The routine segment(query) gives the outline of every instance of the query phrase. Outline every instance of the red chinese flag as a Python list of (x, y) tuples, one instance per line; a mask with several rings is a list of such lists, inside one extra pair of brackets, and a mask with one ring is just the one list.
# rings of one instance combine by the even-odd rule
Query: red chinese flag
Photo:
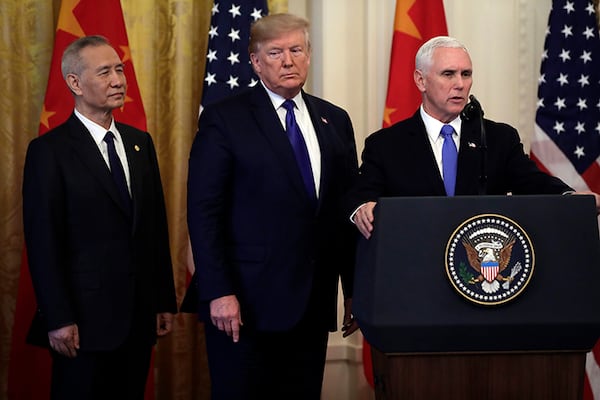
[[(66, 47), (77, 38), (88, 35), (101, 35), (106, 37), (116, 49), (123, 62), (128, 86), (126, 99), (123, 108), (114, 110), (114, 119), (146, 131), (146, 119), (131, 57), (123, 15), (119, 0), (62, 0), (56, 33), (49, 78), (39, 126), (40, 136), (65, 121), (72, 113), (74, 106), (73, 98), (62, 77), (61, 70), (61, 56)], [(24, 252), (18, 290), (9, 362), (7, 391), (9, 400), (39, 400), (48, 399), (50, 390), (51, 359), (47, 350), (27, 344), (25, 339), (36, 308), (36, 304), (26, 256)], [(146, 393), (146, 400), (154, 399), (154, 376), (150, 372)]]
[(443, 0), (397, 0), (396, 7), (394, 29), (391, 53), (387, 95), (382, 126), (386, 127), (406, 118), (412, 116), (421, 102), (421, 95), (414, 82), (413, 74), (415, 66), (414, 59), (417, 51), (422, 44), (433, 37), (448, 34), (443, 4)]
[[(383, 119), (383, 127), (387, 127), (395, 123), (412, 116), (421, 103), (421, 95), (414, 82), (413, 75), (415, 67), (415, 56), (417, 51), (422, 44), (433, 37), (448, 34), (443, 4), (443, 0), (397, 0), (390, 63), (387, 94)], [(364, 340), (363, 345), (363, 363), (366, 378), (370, 385), (374, 386), (370, 346)]]

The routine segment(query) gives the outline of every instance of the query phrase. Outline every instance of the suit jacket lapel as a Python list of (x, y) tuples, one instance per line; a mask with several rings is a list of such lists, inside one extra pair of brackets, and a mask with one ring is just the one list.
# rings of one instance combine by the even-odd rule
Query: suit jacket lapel
[(334, 170), (332, 163), (336, 161), (333, 155), (334, 148), (331, 139), (335, 137), (335, 133), (331, 131), (335, 129), (329, 122), (330, 119), (327, 114), (326, 110), (321, 109), (315, 101), (303, 91), (302, 95), (310, 115), (311, 120), (319, 143), (321, 164), (320, 179), (317, 210), (323, 202), (328, 192), (327, 189), (330, 184), (331, 175)]
[(134, 136), (130, 134), (128, 127), (118, 123), (118, 127), (124, 146), (128, 164), (130, 180), (130, 188), (132, 199), (132, 211), (133, 227), (135, 228), (139, 207), (139, 201), (141, 201), (143, 189), (142, 185), (143, 181), (139, 176), (141, 172), (145, 158), (142, 159), (147, 149), (144, 149), (142, 143), (138, 143), (134, 140)]
[[(408, 157), (413, 157), (415, 170), (421, 171), (424, 179), (428, 180), (434, 192), (434, 195), (446, 195), (443, 179), (439, 169), (437, 163), (431, 144), (429, 140), (425, 125), (420, 115), (420, 111), (418, 109), (411, 119), (413, 124), (409, 129), (409, 136), (414, 143), (406, 145), (406, 149), (413, 149)], [(407, 144), (402, 143), (403, 146)]]
[(82, 164), (88, 168), (91, 174), (107, 192), (110, 197), (118, 204), (125, 213), (127, 213), (121, 201), (116, 187), (112, 177), (110, 171), (90, 133), (80, 120), (73, 114), (67, 122), (73, 154), (79, 158)]
[(302, 177), (296, 161), (295, 156), (284, 129), (265, 89), (259, 83), (250, 93), (252, 106), (256, 120), (261, 132), (272, 146), (274, 152), (281, 161), (282, 168), (289, 177), (291, 183), (295, 190), (308, 201), (308, 196), (304, 187)]
[(457, 171), (456, 194), (477, 194), (480, 170), (480, 141), (478, 124), (471, 121), (463, 121), (461, 129), (461, 133), (460, 146), (457, 163)]

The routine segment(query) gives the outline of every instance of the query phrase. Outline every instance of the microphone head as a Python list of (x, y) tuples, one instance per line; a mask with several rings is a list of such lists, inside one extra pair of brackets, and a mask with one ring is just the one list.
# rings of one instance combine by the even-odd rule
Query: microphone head
[(467, 121), (478, 117), (483, 115), (483, 110), (479, 102), (474, 95), (471, 94), (469, 97), (470, 101), (471, 102), (467, 103), (460, 115), (462, 119), (467, 120)]
[(476, 107), (472, 102), (468, 102), (460, 113), (461, 119), (468, 121), (476, 117), (477, 111)]
[(474, 95), (472, 93), (469, 97), (471, 103), (477, 108), (481, 110), (482, 109), (481, 105)]

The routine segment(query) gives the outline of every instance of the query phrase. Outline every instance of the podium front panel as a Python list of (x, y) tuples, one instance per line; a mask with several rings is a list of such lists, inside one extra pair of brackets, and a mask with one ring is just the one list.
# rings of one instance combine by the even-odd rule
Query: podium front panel
[[(559, 196), (483, 196), (380, 198), (375, 211), (375, 227), (372, 238), (359, 242), (353, 302), (353, 311), (367, 340), (378, 350), (389, 353), (583, 350), (592, 348), (600, 332), (600, 251), (595, 203), (592, 196), (569, 195)], [(535, 265), (530, 281), (520, 294), (510, 301), (497, 305), (480, 305), (465, 299), (452, 285), (446, 272), (445, 255), (447, 242), (457, 227), (467, 220), (481, 214), (498, 214), (516, 222), (530, 238), (535, 254)]]

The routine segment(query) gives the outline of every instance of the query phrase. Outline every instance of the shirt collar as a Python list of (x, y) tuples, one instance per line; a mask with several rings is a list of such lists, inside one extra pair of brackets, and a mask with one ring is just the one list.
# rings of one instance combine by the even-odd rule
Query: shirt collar
[(456, 135), (460, 138), (460, 135), (462, 122), (459, 116), (449, 123), (445, 124), (429, 115), (424, 109), (422, 104), (420, 107), (420, 115), (425, 125), (427, 133), (432, 141), (435, 141), (439, 139), (441, 130), (443, 126), (448, 124), (453, 127)]
[[(100, 145), (105, 137), (107, 130), (98, 124), (89, 119), (82, 114), (76, 109), (74, 111), (75, 115), (76, 115), (88, 130), (92, 136), (96, 144)], [(110, 125), (108, 130), (110, 130), (114, 134), (116, 141), (121, 141), (121, 138), (115, 124), (114, 118), (113, 118)]]
[[(278, 110), (286, 99), (278, 94), (272, 91), (261, 81), (261, 83), (267, 92), (275, 110)], [(290, 99), (294, 101), (299, 111), (304, 111), (305, 105), (301, 90), (296, 96)]]

